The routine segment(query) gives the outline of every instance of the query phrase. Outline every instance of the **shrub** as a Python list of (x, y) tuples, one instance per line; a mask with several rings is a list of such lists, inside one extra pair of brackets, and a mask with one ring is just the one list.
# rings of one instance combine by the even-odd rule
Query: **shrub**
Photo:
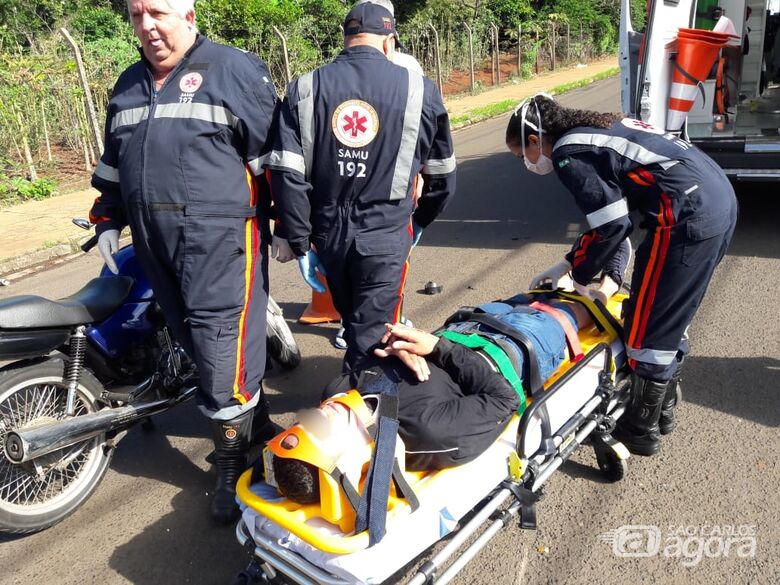
[(56, 188), (56, 183), (52, 179), (46, 178), (41, 178), (35, 181), (30, 181), (26, 179), (17, 177), (9, 179), (5, 175), (0, 175), (0, 204), (6, 205), (10, 205), (28, 200), (42, 200), (52, 196), (55, 192)]

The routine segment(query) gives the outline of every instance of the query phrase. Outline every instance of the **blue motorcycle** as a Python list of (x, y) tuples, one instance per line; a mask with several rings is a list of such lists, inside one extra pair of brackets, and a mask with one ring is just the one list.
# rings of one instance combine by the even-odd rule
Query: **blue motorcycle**
[[(55, 301), (27, 294), (0, 301), (0, 363), (7, 362), (0, 370), (0, 532), (23, 534), (45, 529), (69, 516), (90, 497), (106, 473), (115, 447), (130, 427), (193, 397), (197, 387), (195, 366), (174, 339), (131, 246), (126, 246), (115, 255), (120, 274), (114, 275), (106, 268), (74, 295)], [(269, 355), (286, 368), (294, 368), (300, 361), (300, 352), (279, 307), (269, 296), (267, 333)], [(96, 235), (81, 247), (86, 252), (97, 244)], [(89, 227), (83, 221), (73, 220), (78, 226)]]

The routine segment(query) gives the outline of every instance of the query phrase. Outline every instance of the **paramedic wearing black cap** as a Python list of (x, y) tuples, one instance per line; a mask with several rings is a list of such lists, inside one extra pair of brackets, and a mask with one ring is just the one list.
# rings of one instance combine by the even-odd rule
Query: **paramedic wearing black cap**
[[(410, 249), (425, 228), (440, 214), (454, 192), (456, 166), (447, 114), (438, 91), (430, 80), (391, 62), (397, 40), (393, 16), (383, 7), (365, 2), (352, 9), (345, 19), (345, 48), (333, 62), (301, 77), (290, 86), (279, 116), (279, 129), (269, 161), (272, 189), (279, 211), (280, 229), (299, 261), (304, 280), (317, 291), (322, 288), (315, 275), (317, 268), (326, 275), (335, 306), (343, 318), (347, 345), (345, 368), (351, 370), (383, 334), (385, 322), (398, 322)], [(424, 185), (420, 198), (415, 202), (413, 185), (416, 174), (422, 173)]]
[(268, 189), (262, 169), (277, 99), (268, 68), (258, 56), (212, 42), (197, 33), (192, 0), (129, 0), (128, 9), (136, 36), (141, 40), (141, 59), (122, 73), (117, 81), (107, 109), (104, 152), (92, 178), (92, 185), (101, 193), (90, 214), (99, 235), (98, 246), (110, 269), (117, 270), (113, 255), (117, 250), (119, 231), (128, 224), (131, 228), (136, 256), (153, 286), (155, 297), (176, 337), (199, 370), (201, 410), (212, 420), (218, 480), (211, 511), (216, 521), (229, 523), (239, 511), (235, 502), (235, 481), (245, 465), (252, 424), (258, 433), (271, 426), (261, 388), (265, 362), (268, 222), (260, 192)]
[(571, 271), (577, 289), (588, 295), (586, 286), (603, 268), (635, 227), (628, 212), (637, 211), (646, 234), (636, 253), (630, 298), (624, 303), (624, 321), (629, 362), (632, 369), (632, 400), (615, 434), (634, 454), (653, 455), (660, 449), (660, 435), (672, 432), (680, 365), (688, 349), (687, 330), (734, 232), (738, 210), (733, 188), (720, 168), (706, 155), (686, 141), (640, 121), (615, 115), (563, 108), (548, 96), (538, 95), (518, 107), (507, 126), (506, 141), (511, 152), (523, 158), (530, 171), (540, 174), (556, 173), (585, 214), (590, 229), (581, 235), (563, 261), (534, 278), (532, 287), (549, 278), (555, 287), (558, 280)]

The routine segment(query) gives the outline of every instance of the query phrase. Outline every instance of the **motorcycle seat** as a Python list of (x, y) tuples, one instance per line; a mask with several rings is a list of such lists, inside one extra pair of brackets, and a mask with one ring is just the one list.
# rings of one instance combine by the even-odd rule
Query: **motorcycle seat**
[(134, 282), (133, 278), (126, 276), (112, 276), (93, 279), (73, 295), (56, 301), (33, 295), (20, 295), (0, 301), (0, 329), (25, 329), (54, 328), (101, 322), (124, 303)]

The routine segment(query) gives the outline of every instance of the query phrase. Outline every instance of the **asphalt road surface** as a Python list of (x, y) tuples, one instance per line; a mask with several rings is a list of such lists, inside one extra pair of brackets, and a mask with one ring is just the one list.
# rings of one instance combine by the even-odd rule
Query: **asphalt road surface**
[[(780, 467), (778, 463), (780, 415), (780, 343), (776, 329), (780, 318), (780, 198), (776, 186), (740, 186), (741, 217), (733, 245), (720, 267), (691, 330), (693, 352), (687, 363), (678, 430), (665, 440), (659, 457), (630, 459), (627, 477), (617, 484), (603, 483), (590, 450), (582, 449), (549, 482), (538, 510), (539, 530), (525, 533), (514, 524), (502, 532), (459, 576), (456, 583), (490, 585), (588, 583), (727, 583), (731, 584), (780, 583)], [(203, 458), (211, 449), (206, 422), (190, 404), (156, 418), (156, 431), (133, 430), (119, 446), (107, 476), (92, 498), (73, 516), (45, 532), (22, 538), (0, 540), (0, 583), (89, 584), (229, 583), (247, 561), (230, 528), (216, 529), (208, 522), (209, 494), (215, 477)], [(406, 313), (418, 327), (434, 328), (456, 307), (507, 296), (525, 289), (531, 276), (561, 258), (584, 225), (569, 196), (552, 177), (531, 176), (503, 147), (504, 117), (459, 131), (455, 137), (460, 170), (458, 196), (443, 218), (428, 229), (415, 253), (407, 289)], [(331, 346), (335, 326), (292, 326), (305, 358), (295, 372), (270, 371), (267, 381), (273, 415), (279, 423), (289, 423), (295, 409), (313, 404), (323, 384), (338, 371), (341, 354)], [(25, 293), (64, 297), (78, 288), (100, 268), (97, 252), (0, 289), (0, 297)], [(294, 265), (273, 265), (271, 290), (292, 322), (301, 312), (310, 296)], [(634, 525), (662, 536), (661, 551), (652, 557), (621, 557), (599, 536), (617, 529), (620, 542), (627, 545), (648, 538), (622, 527)], [(607, 111), (618, 109), (618, 82), (614, 79), (564, 96), (563, 103)], [(755, 535), (755, 550), (725, 547), (730, 529)], [(444, 284), (443, 294), (431, 298), (418, 292), (429, 279)]]

